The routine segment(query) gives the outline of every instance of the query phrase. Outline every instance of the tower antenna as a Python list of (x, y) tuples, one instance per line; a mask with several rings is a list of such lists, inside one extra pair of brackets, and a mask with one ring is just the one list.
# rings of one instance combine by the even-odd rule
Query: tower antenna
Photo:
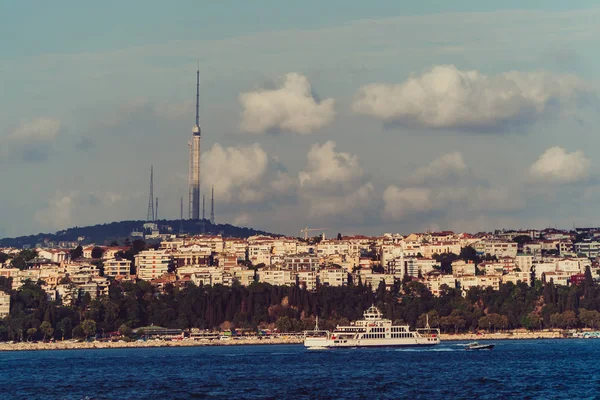
[(198, 126), (199, 126), (199, 78), (199, 63), (198, 61), (197, 74), (197, 82), (196, 101), (196, 110), (195, 125)]
[(202, 218), (204, 221), (205, 217), (205, 197), (203, 194), (202, 199)]
[(151, 165), (150, 187), (149, 198), (147, 214), (147, 221), (153, 222), (155, 217), (154, 201), (153, 188), (153, 166)]
[(159, 201), (157, 196), (156, 199), (154, 214), (154, 220), (157, 221), (158, 219), (158, 209)]
[(211, 224), (215, 225), (215, 221), (214, 204), (214, 186), (212, 187), (211, 202)]
[(189, 169), (189, 218), (193, 220), (200, 220), (200, 214), (200, 154), (201, 130), (199, 124), (199, 64), (197, 71), (196, 100), (196, 107), (195, 124), (192, 129), (192, 139), (188, 142), (190, 162)]
[(180, 224), (179, 233), (182, 234), (183, 234), (183, 195), (180, 200)]

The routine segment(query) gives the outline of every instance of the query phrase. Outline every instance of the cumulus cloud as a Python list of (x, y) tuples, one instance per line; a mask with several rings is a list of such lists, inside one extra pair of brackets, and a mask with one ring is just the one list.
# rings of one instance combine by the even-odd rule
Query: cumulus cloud
[(349, 153), (336, 151), (336, 142), (328, 141), (321, 145), (314, 144), (307, 154), (307, 164), (304, 170), (297, 174), (303, 200), (309, 204), (309, 215), (317, 217), (347, 215), (353, 211), (366, 208), (369, 204), (374, 188), (372, 183), (368, 181), (358, 161), (358, 157)]
[(8, 138), (8, 140), (25, 142), (34, 141), (50, 141), (55, 140), (61, 128), (61, 122), (56, 119), (42, 117), (44, 118), (39, 118), (29, 121), (22, 122), (12, 133)]
[(489, 76), (473, 70), (463, 71), (452, 65), (439, 65), (418, 76), (412, 76), (401, 84), (390, 84), (376, 83), (362, 87), (356, 94), (352, 107), (354, 112), (378, 118), (390, 123), (398, 123), (420, 127), (466, 129), (477, 131), (495, 131), (509, 126), (532, 123), (542, 118), (554, 115), (558, 111), (571, 108), (589, 91), (579, 78), (569, 75), (556, 75), (546, 72), (521, 72), (515, 71)]
[(272, 200), (275, 196), (286, 195), (293, 190), (295, 183), (277, 160), (267, 154), (258, 143), (248, 146), (224, 147), (216, 143), (212, 148), (202, 154), (201, 158), (202, 184), (204, 192), (209, 193), (214, 186), (215, 196), (220, 203), (229, 203), (244, 204), (260, 202), (267, 199)]
[(363, 171), (358, 162), (358, 157), (349, 153), (336, 151), (336, 143), (330, 140), (321, 145), (317, 144), (313, 145), (307, 155), (307, 165), (304, 171), (299, 173), (299, 182), (302, 187), (313, 187), (337, 189), (340, 185), (344, 185), (363, 178)]
[(59, 135), (62, 129), (61, 122), (57, 119), (45, 117), (41, 117), (28, 121), (22, 121), (19, 126), (4, 138), (0, 137), (0, 156), (15, 156), (26, 162), (36, 162), (45, 161), (48, 157), (49, 153), (53, 150), (53, 143)]
[(524, 201), (513, 189), (505, 187), (489, 187), (481, 185), (462, 186), (409, 187), (403, 189), (395, 185), (389, 185), (383, 193), (384, 208), (383, 216), (398, 221), (433, 212), (441, 212), (448, 215), (456, 213), (501, 212), (520, 210), (524, 205)]
[(310, 83), (306, 77), (297, 73), (288, 73), (283, 78), (278, 88), (271, 90), (261, 89), (254, 91), (240, 94), (239, 100), (243, 108), (243, 112), (241, 126), (242, 130), (250, 133), (259, 134), (275, 130), (305, 134), (309, 134), (331, 123), (335, 116), (335, 100), (327, 99), (320, 102), (314, 97)]
[(443, 155), (434, 160), (428, 165), (417, 169), (414, 175), (414, 180), (421, 182), (433, 180), (434, 181), (444, 180), (452, 176), (460, 176), (466, 173), (468, 169), (461, 152), (454, 152)]
[(542, 181), (547, 181), (557, 183), (570, 183), (580, 181), (588, 177), (590, 166), (590, 161), (582, 151), (576, 151), (569, 153), (562, 147), (553, 147), (546, 150), (530, 168), (530, 175), (535, 179)]
[(384, 215), (393, 219), (398, 220), (403, 219), (412, 213), (419, 212), (424, 212), (432, 210), (434, 206), (431, 198), (432, 190), (428, 188), (407, 188), (401, 189), (394, 185), (389, 185), (383, 193), (384, 207)]
[(73, 226), (75, 223), (80, 224), (88, 224), (97, 223), (101, 221), (118, 220), (120, 216), (111, 215), (115, 209), (119, 209), (129, 198), (128, 196), (118, 193), (108, 191), (102, 192), (87, 192), (79, 190), (68, 190), (64, 191), (57, 191), (53, 196), (49, 197), (45, 207), (34, 212), (34, 221), (46, 229), (57, 230)]

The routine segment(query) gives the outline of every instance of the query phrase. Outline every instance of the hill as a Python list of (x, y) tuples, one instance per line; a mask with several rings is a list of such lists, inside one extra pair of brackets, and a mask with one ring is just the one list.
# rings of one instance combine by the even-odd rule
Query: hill
[[(147, 221), (136, 221), (122, 221), (83, 227), (75, 227), (53, 233), (41, 233), (33, 235), (0, 239), (0, 247), (12, 247), (35, 246), (36, 244), (50, 241), (55, 242), (79, 242), (78, 238), (85, 238), (81, 243), (109, 244), (114, 241), (120, 241), (131, 236), (131, 231), (143, 231), (143, 226)], [(225, 237), (237, 237), (246, 238), (253, 235), (266, 234), (271, 233), (244, 227), (238, 227), (228, 224), (212, 224), (207, 220), (199, 221), (183, 220), (183, 232), (190, 234), (198, 234), (202, 233), (213, 234), (220, 234)], [(161, 233), (176, 233), (180, 231), (182, 220), (161, 220), (157, 222)]]

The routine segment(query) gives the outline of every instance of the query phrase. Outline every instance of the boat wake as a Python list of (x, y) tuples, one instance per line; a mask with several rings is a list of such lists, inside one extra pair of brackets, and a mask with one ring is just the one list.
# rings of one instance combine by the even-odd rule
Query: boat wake
[(453, 352), (460, 351), (457, 349), (450, 348), (444, 347), (440, 348), (416, 348), (400, 349), (396, 349), (393, 351), (410, 352)]

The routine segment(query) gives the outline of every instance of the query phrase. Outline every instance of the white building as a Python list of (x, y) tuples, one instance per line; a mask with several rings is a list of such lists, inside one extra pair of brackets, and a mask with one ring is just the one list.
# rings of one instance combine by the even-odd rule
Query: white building
[(295, 277), (292, 274), (292, 270), (286, 270), (275, 267), (264, 267), (266, 268), (259, 269), (257, 274), (258, 276), (258, 281), (266, 283), (273, 285), (278, 286), (292, 285), (296, 283)]
[(284, 268), (289, 270), (296, 271), (305, 270), (318, 271), (320, 264), (319, 259), (316, 255), (312, 254), (304, 253), (306, 254), (299, 254), (289, 255), (285, 257), (283, 262)]
[(529, 271), (530, 271), (533, 264), (534, 259), (533, 255), (529, 254), (518, 254), (515, 258), (515, 266), (521, 270), (522, 272)]
[(130, 273), (131, 261), (124, 259), (112, 259), (104, 262), (104, 276), (114, 277), (118, 275), (129, 277)]
[(135, 256), (135, 260), (136, 270), (138, 278), (148, 281), (159, 277), (168, 272), (169, 263), (171, 260), (171, 254), (166, 250), (146, 250), (139, 253)]
[(341, 268), (326, 268), (319, 271), (319, 280), (322, 285), (327, 286), (343, 286), (347, 285), (348, 276), (348, 272)]
[(317, 272), (313, 270), (301, 270), (297, 272), (297, 285), (311, 291), (316, 289), (317, 279)]
[(10, 305), (11, 303), (10, 294), (0, 291), (0, 319), (2, 319), (6, 317), (10, 314)]
[(475, 270), (476, 268), (474, 263), (470, 262), (468, 262), (468, 263), (463, 260), (457, 260), (453, 262), (452, 263), (452, 275), (456, 277), (458, 276), (469, 275), (475, 275), (476, 271)]
[(589, 258), (596, 258), (600, 253), (600, 242), (587, 239), (583, 240), (585, 241), (574, 243), (574, 253), (583, 254)]

